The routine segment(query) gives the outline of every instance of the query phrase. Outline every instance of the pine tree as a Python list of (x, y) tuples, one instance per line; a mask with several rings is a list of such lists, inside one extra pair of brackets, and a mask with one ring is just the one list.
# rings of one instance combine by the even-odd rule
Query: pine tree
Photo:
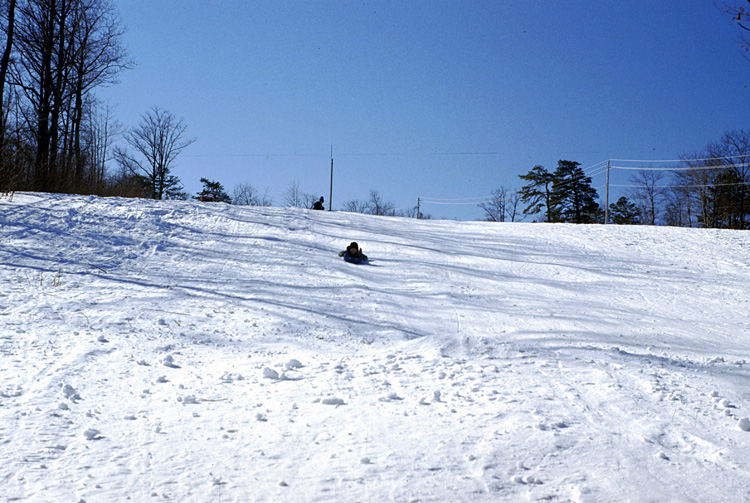
[(614, 224), (629, 225), (640, 224), (640, 213), (636, 204), (630, 201), (625, 196), (621, 196), (616, 203), (611, 203), (609, 207), (609, 215), (610, 219)]
[(557, 213), (553, 201), (552, 186), (554, 179), (553, 175), (540, 165), (536, 165), (528, 174), (518, 176), (529, 183), (521, 188), (520, 193), (521, 202), (528, 205), (523, 211), (524, 215), (540, 213), (545, 207), (546, 221), (551, 222), (557, 221), (556, 218)]
[(596, 191), (591, 185), (591, 178), (585, 175), (578, 162), (559, 160), (557, 170), (553, 173), (552, 192), (552, 200), (551, 204), (557, 213), (558, 221), (574, 223), (594, 223), (600, 221), (601, 210), (596, 201), (598, 195)]
[(225, 191), (221, 183), (215, 181), (211, 181), (205, 178), (201, 178), (200, 180), (203, 185), (203, 190), (193, 199), (209, 202), (222, 202), (231, 203), (231, 199)]

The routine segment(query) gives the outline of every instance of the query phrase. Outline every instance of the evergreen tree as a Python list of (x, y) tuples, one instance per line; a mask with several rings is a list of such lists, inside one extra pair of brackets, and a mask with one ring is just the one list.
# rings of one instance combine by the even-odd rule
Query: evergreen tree
[(598, 195), (596, 191), (591, 185), (591, 178), (585, 175), (578, 162), (559, 160), (557, 169), (553, 174), (551, 205), (555, 210), (560, 221), (574, 223), (598, 223), (601, 210), (596, 201)]
[(636, 204), (630, 201), (625, 196), (621, 196), (616, 203), (611, 203), (609, 207), (609, 215), (610, 221), (616, 224), (632, 225), (636, 224), (640, 224), (639, 210)]
[(210, 202), (222, 202), (231, 203), (231, 199), (225, 191), (221, 183), (203, 178), (199, 179), (203, 185), (203, 190), (194, 197), (194, 199)]
[(520, 178), (528, 182), (528, 184), (522, 187), (519, 193), (521, 202), (528, 205), (523, 211), (524, 215), (540, 213), (543, 207), (545, 209), (545, 221), (550, 222), (557, 221), (557, 213), (553, 198), (552, 186), (555, 177), (550, 173), (541, 165), (536, 165), (527, 175), (519, 175)]

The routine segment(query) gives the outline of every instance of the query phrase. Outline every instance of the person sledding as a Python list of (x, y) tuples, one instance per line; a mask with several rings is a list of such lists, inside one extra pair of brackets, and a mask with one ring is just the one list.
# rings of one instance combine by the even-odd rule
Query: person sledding
[(325, 210), (324, 205), (324, 198), (322, 195), (319, 200), (314, 203), (312, 207), (313, 210)]
[(339, 252), (339, 256), (344, 258), (343, 259), (347, 262), (359, 264), (367, 262), (368, 258), (362, 251), (359, 247), (358, 243), (354, 242), (351, 242), (344, 251)]

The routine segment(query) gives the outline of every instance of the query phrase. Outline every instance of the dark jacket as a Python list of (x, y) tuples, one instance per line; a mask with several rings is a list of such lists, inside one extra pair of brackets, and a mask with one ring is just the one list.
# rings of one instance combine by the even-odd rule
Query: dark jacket
[(342, 257), (345, 261), (356, 262), (363, 262), (368, 260), (368, 257), (364, 254), (363, 254), (361, 249), (354, 254), (350, 253), (348, 249), (343, 251), (339, 252), (339, 256)]

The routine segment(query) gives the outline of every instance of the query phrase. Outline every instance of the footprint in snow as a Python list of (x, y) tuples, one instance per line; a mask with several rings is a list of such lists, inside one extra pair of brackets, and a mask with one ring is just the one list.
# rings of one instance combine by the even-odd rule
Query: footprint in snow
[(75, 403), (81, 399), (81, 397), (72, 385), (68, 384), (64, 384), (61, 389), (63, 396), (68, 399)]
[(334, 397), (329, 397), (331, 398), (326, 398), (321, 400), (321, 403), (327, 405), (333, 405), (337, 406), (341, 405), (345, 405), (345, 403), (343, 399)]
[(104, 438), (99, 430), (98, 430), (91, 428), (84, 431), (83, 436), (88, 440), (98, 440)]
[(381, 397), (378, 401), (385, 402), (400, 401), (404, 399), (397, 394), (397, 393), (393, 392), (391, 393), (385, 397)]
[(543, 482), (537, 478), (532, 475), (520, 476), (522, 475), (517, 475), (512, 478), (513, 482), (527, 485), (542, 484)]
[(193, 395), (188, 395), (184, 397), (178, 397), (178, 401), (182, 402), (183, 405), (196, 405), (199, 403), (195, 396)]
[[(441, 396), (441, 392), (436, 390), (437, 391), (434, 391), (432, 399), (432, 403), (441, 403), (442, 401)], [(431, 405), (431, 402), (427, 401), (430, 399), (427, 397), (423, 397), (425, 398), (420, 399), (419, 404), (422, 405)]]

